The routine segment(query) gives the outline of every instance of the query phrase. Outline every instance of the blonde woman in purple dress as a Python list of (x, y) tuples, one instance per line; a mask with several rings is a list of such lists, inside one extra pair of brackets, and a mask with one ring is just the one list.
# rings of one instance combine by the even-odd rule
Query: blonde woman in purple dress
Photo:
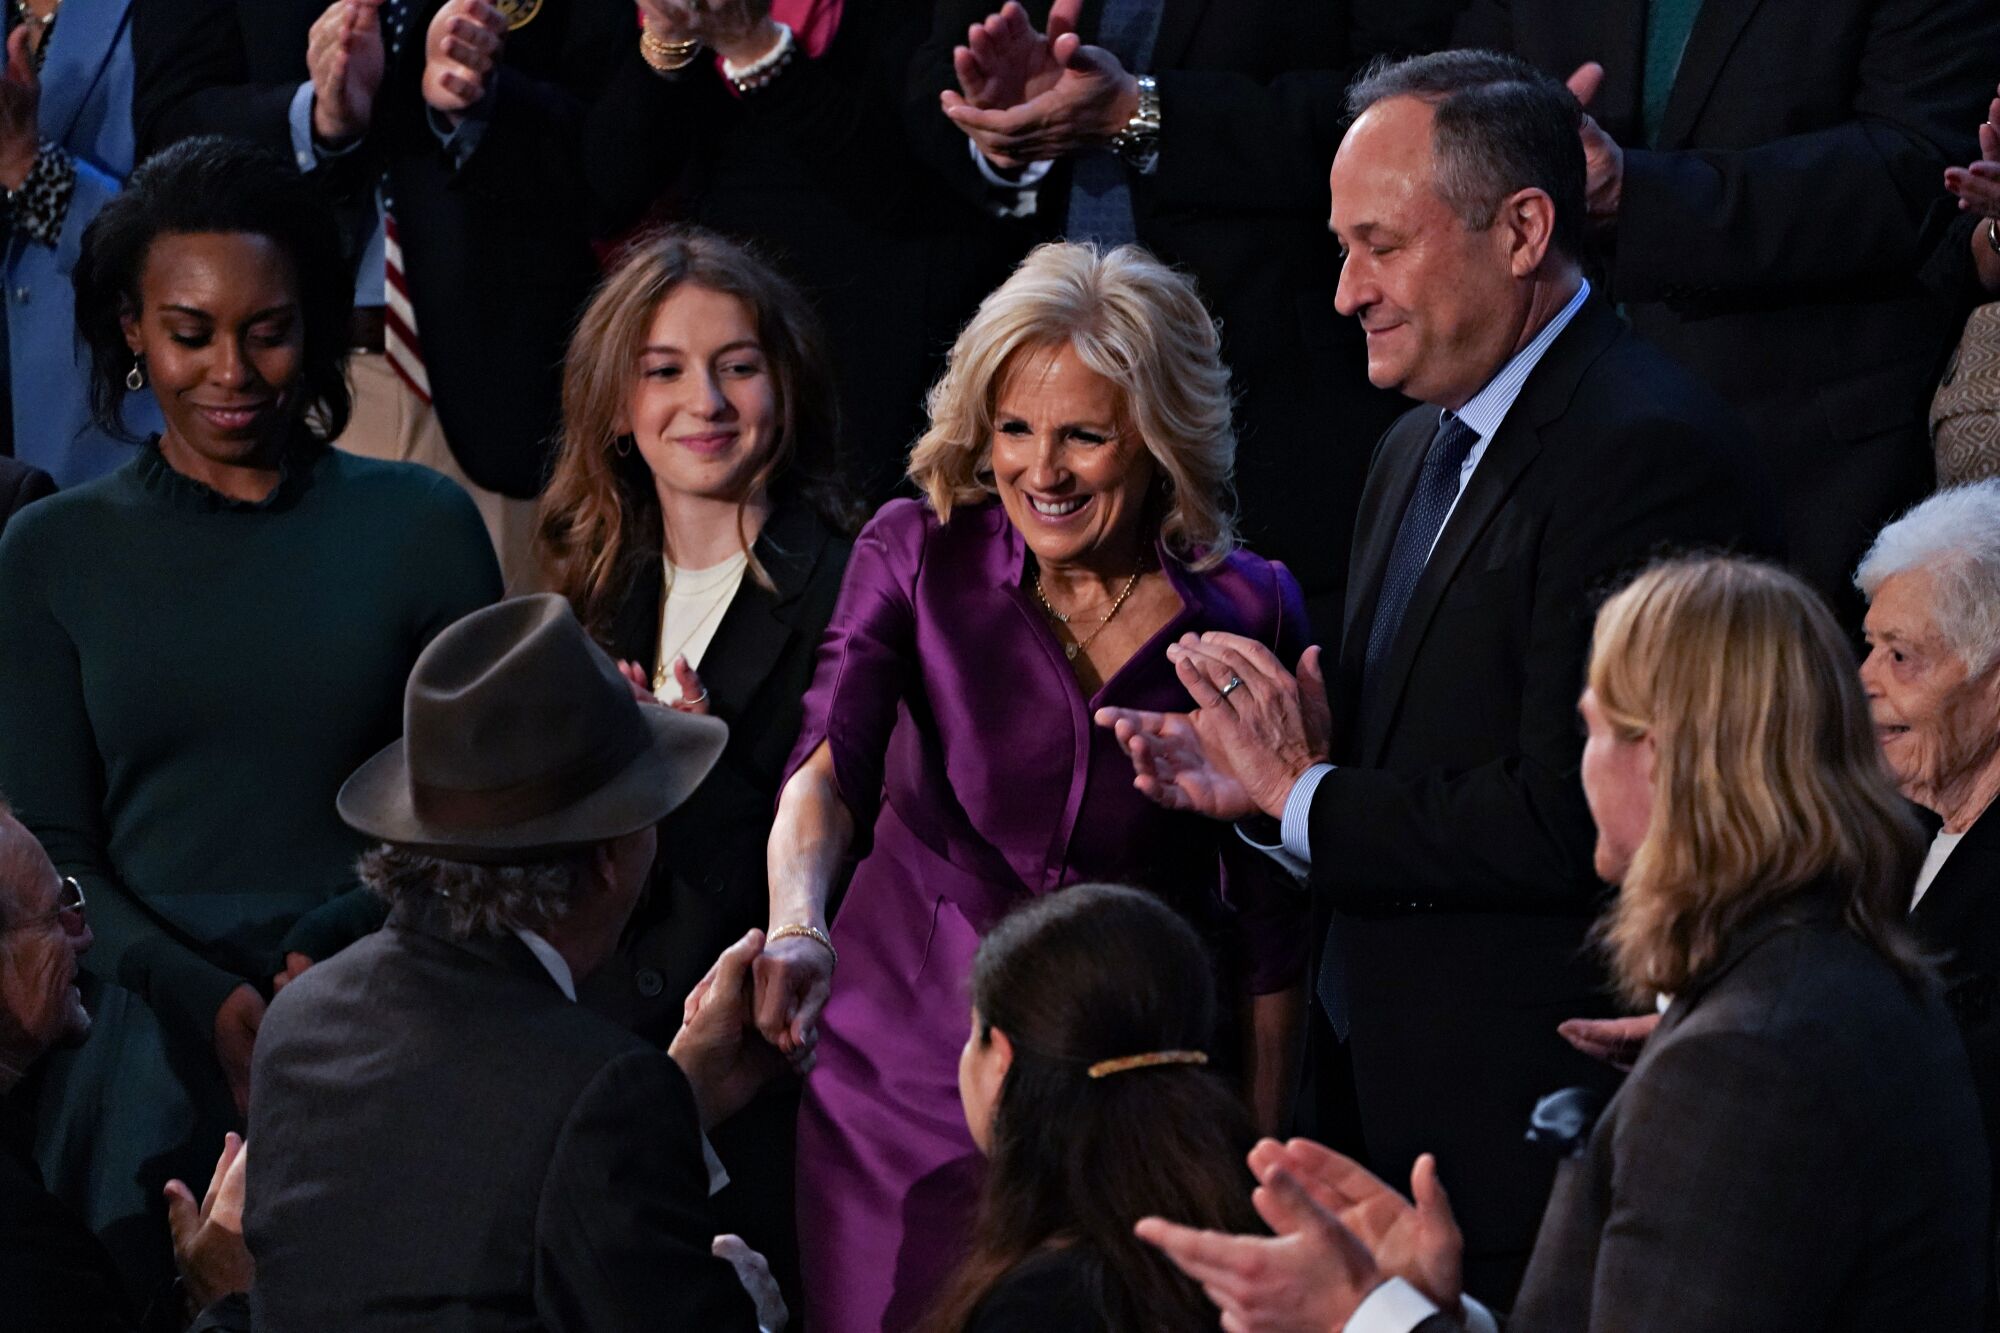
[[(1232, 1035), (1246, 1098), (1263, 1127), (1275, 1127), (1302, 1005), (1304, 898), (1226, 827), (1158, 807), (1134, 789), (1130, 761), (1092, 715), (1101, 706), (1186, 709), (1189, 701), (1164, 650), (1183, 635), (1221, 630), (1255, 637), (1318, 678), (1299, 590), (1285, 569), (1239, 549), (1228, 504), (1235, 442), (1216, 328), (1188, 281), (1135, 247), (1047, 245), (1031, 254), (964, 330), (931, 400), (932, 425), (914, 449), (909, 472), (926, 499), (891, 501), (860, 534), (821, 652), (770, 843), (771, 941), (758, 965), (759, 1027), (809, 1074), (798, 1135), (799, 1230), (809, 1317), (816, 1333), (913, 1328), (965, 1246), (982, 1163), (960, 1111), (955, 1070), (966, 1024), (968, 968), (982, 936), (1011, 906), (1079, 882), (1138, 884), (1177, 908), (1212, 942), (1235, 1013)], [(852, 868), (836, 917), (830, 902)]]

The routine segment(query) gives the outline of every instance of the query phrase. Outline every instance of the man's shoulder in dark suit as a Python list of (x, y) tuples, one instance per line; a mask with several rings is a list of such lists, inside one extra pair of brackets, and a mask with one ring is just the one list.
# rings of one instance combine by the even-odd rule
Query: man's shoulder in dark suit
[(385, 1330), (424, 1327), (406, 1312), (451, 1309), (471, 1320), (462, 1327), (504, 1333), (541, 1327), (551, 1301), (593, 1329), (754, 1326), (747, 1298), (707, 1247), (712, 1231), (696, 1109), (686, 1079), (668, 1056), (564, 996), (525, 944), (510, 936), (469, 945), (394, 924), (303, 974), (272, 1004), (256, 1048), (251, 1129), (258, 1153), (245, 1230), (259, 1269), (256, 1302), (260, 1326), (274, 1330), (365, 1326)]

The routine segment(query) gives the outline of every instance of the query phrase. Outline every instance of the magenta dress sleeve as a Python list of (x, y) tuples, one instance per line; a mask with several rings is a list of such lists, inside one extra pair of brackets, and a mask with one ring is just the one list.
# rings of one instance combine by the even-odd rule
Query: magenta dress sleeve
[[(1221, 887), (1224, 900), (1239, 913), (1246, 958), (1246, 978), (1251, 994), (1269, 994), (1297, 985), (1304, 972), (1309, 944), (1309, 899), (1305, 890), (1266, 856), (1231, 836), (1222, 843)], [(1295, 669), (1302, 652), (1314, 642), (1301, 589), (1282, 563), (1272, 561), (1268, 567), (1275, 579), (1275, 622), (1265, 638), (1288, 671)]]
[(883, 791), (884, 758), (902, 699), (917, 676), (913, 593), (922, 567), (926, 536), (934, 522), (919, 502), (899, 498), (888, 503), (868, 522), (855, 541), (836, 606), (820, 644), (813, 681), (804, 700), (801, 732), (785, 770), (786, 782), (824, 742), (829, 746), (838, 790), (853, 817), (856, 837), (849, 854), (857, 858), (867, 851)]

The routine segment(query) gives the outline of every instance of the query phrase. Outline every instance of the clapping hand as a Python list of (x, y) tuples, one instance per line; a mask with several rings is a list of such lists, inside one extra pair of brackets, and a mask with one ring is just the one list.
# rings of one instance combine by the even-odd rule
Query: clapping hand
[(1586, 111), (1602, 85), (1605, 72), (1601, 64), (1589, 62), (1576, 69), (1566, 82), (1579, 104), (1586, 109), (1580, 132), (1586, 163), (1586, 213), (1593, 224), (1606, 225), (1615, 220), (1622, 194), (1623, 150)]
[(954, 52), (954, 66), (964, 91), (945, 90), (940, 94), (942, 110), (995, 165), (1006, 168), (1052, 159), (1110, 142), (1138, 110), (1138, 82), (1109, 50), (1084, 43), (1073, 29), (1081, 0), (1060, 0), (1051, 13), (1047, 34), (1035, 34), (1023, 14), (1011, 18), (1007, 10), (968, 31), (968, 45)]
[(373, 101), (381, 85), (386, 59), (378, 11), (383, 0), (335, 0), (309, 29), (307, 64), (314, 90), (312, 117), (314, 135), (323, 142), (340, 143), (365, 133), (372, 120)]
[(1989, 218), (2000, 218), (2000, 96), (1989, 103), (1987, 119), (1978, 126), (1980, 159), (1964, 167), (1949, 167), (1945, 173), (1946, 188), (1958, 196), (1959, 208)]
[(1241, 636), (1211, 632), (1202, 636), (1187, 635), (1168, 649), (1168, 657), (1198, 707), (1189, 714), (1169, 714), (1118, 708), (1099, 709), (1096, 722), (1112, 728), (1135, 765), (1135, 787), (1164, 806), (1233, 821), (1261, 811), (1280, 818), (1293, 786), (1309, 766), (1326, 759), (1331, 747), (1331, 714), (1317, 645), (1302, 653), (1295, 678), (1266, 646)]
[(214, 1050), (238, 1112), (247, 1115), (250, 1087), (251, 1064), (256, 1036), (265, 1015), (266, 1003), (254, 987), (245, 982), (230, 992), (217, 1012), (214, 1022)]
[(30, 25), (20, 24), (8, 35), (5, 46), (6, 61), (4, 72), (0, 74), (0, 184), (9, 189), (19, 189), (32, 169), (39, 152), (38, 118), (40, 83), (34, 64)]
[(202, 1201), (197, 1204), (187, 1184), (175, 1178), (164, 1189), (175, 1258), (191, 1304), (198, 1309), (232, 1293), (249, 1290), (254, 1276), (254, 1264), (242, 1237), (242, 1219), (247, 1173), (247, 1152), (243, 1139), (233, 1132), (226, 1135), (224, 1146)]
[(745, 67), (771, 51), (781, 34), (770, 17), (771, 0), (640, 0), (649, 25), (668, 40), (693, 40), (702, 43), (737, 67)]
[(753, 929), (723, 952), (685, 1001), (682, 1025), (667, 1050), (689, 1079), (704, 1130), (720, 1123), (748, 1103), (765, 1084), (783, 1070), (784, 1063), (753, 1027), (751, 968), (764, 947), (763, 931)]
[(1448, 1311), (1459, 1305), (1462, 1240), (1429, 1155), (1420, 1158), (1412, 1175), (1414, 1206), (1352, 1161), (1304, 1139), (1282, 1145), (1266, 1139), (1251, 1152), (1250, 1163), (1260, 1183), (1251, 1199), (1274, 1236), (1236, 1236), (1184, 1227), (1156, 1218), (1143, 1219), (1134, 1229), (1198, 1283), (1223, 1314), (1223, 1327), (1243, 1333), (1284, 1333), (1341, 1328), (1367, 1294), (1389, 1277), (1402, 1277)]
[(506, 18), (490, 0), (450, 0), (436, 13), (428, 29), (422, 91), (426, 103), (455, 124), (487, 95), (503, 50), (508, 27)]
[(981, 109), (1006, 109), (1030, 100), (1052, 89), (1063, 71), (1049, 50), (1052, 42), (1066, 32), (1075, 32), (1082, 0), (1058, 0), (1049, 13), (1045, 32), (1036, 32), (1018, 0), (1008, 0), (1000, 11), (969, 27), (967, 44), (954, 49), (953, 60), (962, 102)]

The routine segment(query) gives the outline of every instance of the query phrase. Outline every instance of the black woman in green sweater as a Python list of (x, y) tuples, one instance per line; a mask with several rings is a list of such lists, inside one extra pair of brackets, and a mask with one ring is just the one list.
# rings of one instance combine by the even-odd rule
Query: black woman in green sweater
[(136, 1286), (171, 1265), (160, 1249), (163, 1182), (207, 1163), (248, 1102), (253, 1040), (273, 985), (380, 923), (351, 867), (360, 845), (334, 814), (334, 792), (353, 767), (399, 733), (402, 686), (418, 652), (444, 625), (500, 596), (499, 573), (475, 506), (453, 483), (420, 467), (360, 459), (328, 448), (350, 413), (343, 366), (352, 291), (331, 209), (282, 156), (211, 137), (184, 142), (151, 159), (87, 229), (75, 271), (79, 331), (92, 361), (95, 414), (115, 431), (125, 393), (151, 383), (167, 426), (117, 472), (25, 510), (0, 537), (0, 785), (60, 869), (82, 884), (97, 944), (86, 959), (99, 1035), (55, 1070), (39, 1102), (39, 1151), (49, 1184), (103, 1234)]

